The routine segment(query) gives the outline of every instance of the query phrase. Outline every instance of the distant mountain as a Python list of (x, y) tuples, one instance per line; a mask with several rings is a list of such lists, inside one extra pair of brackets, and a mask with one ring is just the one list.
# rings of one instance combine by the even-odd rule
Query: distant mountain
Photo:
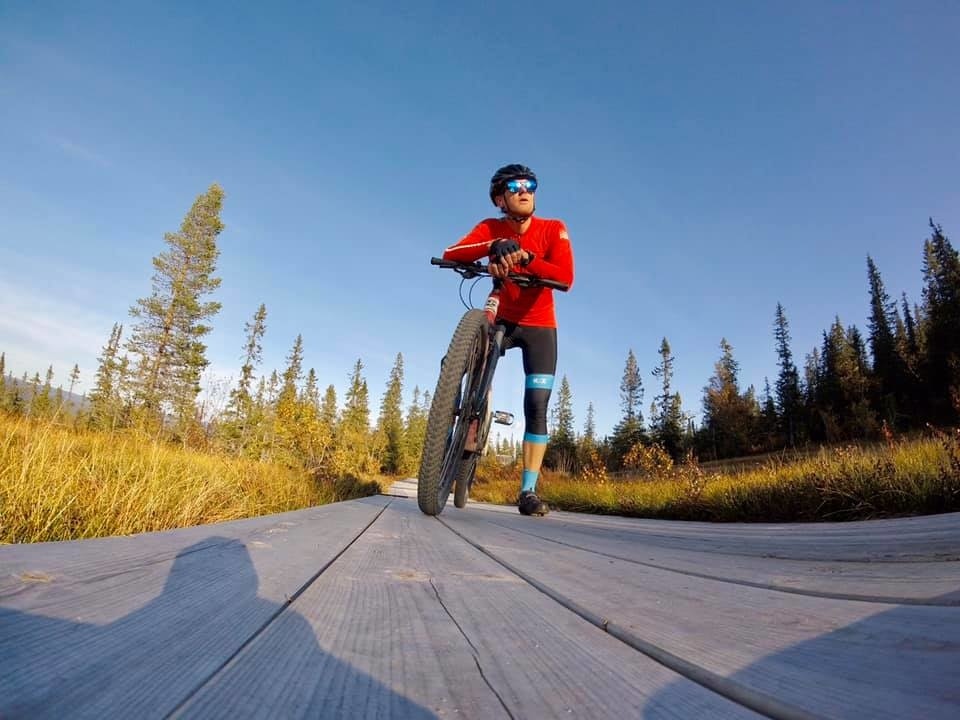
[[(12, 392), (15, 388), (19, 390), (21, 396), (25, 402), (29, 402), (32, 396), (33, 390), (33, 383), (29, 381), (25, 383), (22, 378), (15, 377), (9, 373), (5, 378), (7, 392)], [(90, 406), (90, 401), (85, 395), (69, 392), (64, 388), (62, 392), (65, 409), (71, 412), (75, 412), (79, 409), (86, 409)], [(56, 400), (57, 392), (57, 386), (51, 387), (51, 400)], [(43, 382), (39, 387), (43, 388)]]

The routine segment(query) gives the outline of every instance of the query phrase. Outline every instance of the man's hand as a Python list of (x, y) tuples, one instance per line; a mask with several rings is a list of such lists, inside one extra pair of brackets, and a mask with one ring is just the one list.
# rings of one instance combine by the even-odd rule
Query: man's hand
[(491, 275), (496, 278), (503, 279), (517, 266), (521, 266), (529, 260), (529, 252), (521, 249), (517, 241), (510, 239), (498, 239), (491, 246), (489, 267)]

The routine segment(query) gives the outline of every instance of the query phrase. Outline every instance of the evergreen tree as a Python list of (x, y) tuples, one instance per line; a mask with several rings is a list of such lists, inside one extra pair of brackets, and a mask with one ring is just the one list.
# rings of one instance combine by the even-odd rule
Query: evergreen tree
[(427, 412), (421, 404), (421, 393), (419, 387), (415, 386), (413, 391), (412, 402), (408, 407), (403, 436), (403, 460), (401, 472), (406, 475), (411, 475), (417, 472), (419, 465), (426, 433)]
[(563, 374), (554, 406), (551, 412), (553, 428), (548, 443), (544, 460), (545, 464), (552, 469), (564, 472), (572, 473), (576, 471), (577, 458), (571, 390), (567, 377)]
[(402, 353), (398, 353), (390, 373), (386, 389), (382, 399), (377, 425), (377, 432), (380, 437), (380, 444), (383, 449), (382, 454), (381, 472), (388, 474), (395, 474), (400, 472), (403, 465), (403, 435), (404, 431), (402, 405), (403, 363)]
[(212, 328), (205, 323), (220, 311), (220, 303), (202, 299), (220, 287), (220, 279), (213, 276), (218, 256), (217, 237), (224, 228), (220, 219), (223, 197), (223, 190), (215, 183), (195, 201), (177, 233), (167, 233), (164, 240), (170, 248), (154, 258), (153, 290), (151, 296), (139, 299), (129, 312), (137, 321), (128, 344), (129, 351), (137, 358), (137, 399), (148, 423), (162, 423), (164, 413), (172, 412), (183, 432), (195, 419), (195, 400), (198, 393), (201, 374), (208, 364), (203, 338)]
[(869, 341), (873, 360), (872, 365), (872, 372), (874, 379), (874, 389), (873, 406), (886, 420), (891, 427), (898, 425), (899, 416), (906, 409), (907, 399), (904, 395), (906, 376), (906, 369), (903, 357), (897, 346), (895, 332), (900, 320), (895, 304), (890, 299), (886, 291), (878, 269), (869, 254), (867, 258), (870, 295)]
[(304, 426), (301, 406), (298, 400), (298, 390), (302, 375), (303, 346), (302, 335), (298, 334), (287, 358), (287, 365), (280, 379), (280, 387), (274, 417), (275, 426), (274, 431), (275, 445), (284, 452), (288, 462), (293, 462), (303, 454), (297, 451), (304, 446), (306, 439), (304, 435), (309, 429)]
[(119, 401), (117, 383), (117, 374), (118, 364), (117, 355), (123, 328), (122, 324), (114, 323), (109, 340), (102, 350), (98, 362), (98, 368), (95, 378), (94, 386), (90, 394), (90, 408), (89, 421), (91, 426), (100, 429), (106, 429), (110, 427), (115, 413), (116, 405)]
[(254, 374), (262, 359), (262, 341), (266, 331), (266, 320), (267, 314), (265, 305), (261, 304), (250, 321), (245, 323), (246, 341), (244, 348), (244, 360), (237, 388), (231, 391), (223, 432), (232, 448), (238, 451), (248, 444), (253, 432), (254, 399), (251, 393)]
[(72, 369), (69, 376), (70, 384), (68, 389), (68, 393), (72, 395), (76, 387), (79, 382), (80, 374), (80, 370), (78, 364), (75, 364)]
[(643, 394), (643, 388), (639, 368), (633, 352), (631, 348), (628, 354), (620, 387), (621, 395), (621, 405), (624, 414), (621, 420), (614, 428), (611, 440), (612, 463), (615, 469), (619, 469), (622, 465), (624, 457), (635, 444), (646, 440), (641, 409)]
[(716, 458), (735, 457), (752, 451), (759, 410), (752, 388), (745, 394), (741, 394), (739, 387), (739, 363), (734, 359), (732, 347), (724, 337), (720, 344), (722, 355), (715, 365), (715, 371), (704, 390), (703, 404), (704, 420), (700, 446)]
[(656, 377), (660, 378), (662, 385), (662, 392), (656, 397), (653, 405), (651, 422), (653, 439), (657, 442), (677, 461), (683, 453), (683, 419), (679, 394), (671, 392), (674, 359), (666, 337), (663, 337), (660, 348), (661, 364), (651, 372)]
[(35, 375), (33, 393), (31, 399), (31, 404), (30, 415), (39, 418), (49, 417), (54, 411), (53, 398), (51, 397), (52, 387), (52, 382), (54, 375), (52, 366), (49, 366), (45, 376), (45, 380), (41, 387), (40, 382), (39, 374)]
[(362, 360), (358, 359), (355, 364), (347, 390), (342, 418), (339, 425), (335, 463), (335, 471), (338, 475), (347, 474), (363, 474), (375, 472), (379, 469), (379, 459), (375, 452), (371, 452), (369, 395), (367, 383), (362, 374), (363, 368)]
[(588, 403), (586, 419), (584, 427), (583, 439), (584, 443), (592, 445), (596, 443), (595, 411), (592, 401)]
[(875, 414), (869, 404), (869, 380), (866, 375), (865, 347), (859, 332), (854, 326), (845, 330), (838, 316), (828, 332), (824, 332), (820, 370), (817, 381), (816, 416), (818, 423), (816, 429), (818, 438), (832, 442), (875, 434), (878, 428)]
[(321, 420), (329, 430), (332, 436), (337, 426), (337, 419), (338, 409), (336, 391), (334, 385), (330, 384), (326, 390), (321, 405)]
[(798, 372), (792, 358), (790, 343), (789, 327), (782, 304), (778, 302), (775, 316), (774, 333), (780, 370), (776, 384), (776, 401), (780, 422), (780, 427), (789, 446), (795, 446), (799, 440), (801, 397)]
[(960, 421), (960, 257), (940, 227), (930, 220), (932, 235), (924, 244), (923, 330), (924, 348), (923, 369), (929, 417), (936, 423), (954, 424)]
[(769, 380), (766, 376), (764, 379), (764, 389), (761, 401), (760, 433), (762, 442), (765, 449), (771, 449), (774, 447), (777, 428), (777, 415), (775, 403), (770, 386)]

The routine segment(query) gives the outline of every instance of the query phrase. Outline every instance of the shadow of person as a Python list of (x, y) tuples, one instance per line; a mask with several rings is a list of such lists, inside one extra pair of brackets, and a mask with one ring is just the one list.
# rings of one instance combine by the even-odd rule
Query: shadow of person
[[(165, 717), (179, 708), (186, 716), (202, 710), (203, 717), (375, 717), (434, 718), (435, 714), (320, 648), (313, 626), (290, 605), (276, 603), (258, 596), (259, 580), (246, 545), (232, 538), (210, 537), (179, 552), (165, 580), (162, 592), (147, 603), (103, 624), (84, 619), (83, 613), (108, 615), (136, 597), (128, 587), (111, 595), (111, 588), (92, 584), (85, 598), (83, 588), (70, 588), (77, 605), (64, 611), (64, 598), (49, 597), (45, 607), (31, 607), (29, 611), (13, 608), (13, 599), (0, 599), (0, 718)], [(282, 628), (282, 647), (279, 654), (270, 637), (275, 628)], [(225, 702), (219, 686), (232, 687), (234, 701)], [(241, 687), (227, 681), (231, 675), (240, 677)], [(44, 616), (41, 612), (66, 614), (68, 618)], [(138, 582), (137, 572), (130, 572), (130, 583)], [(255, 683), (242, 680), (245, 676), (256, 677)], [(237, 674), (245, 666), (255, 671)]]
[[(778, 708), (767, 707), (766, 713), (782, 717), (788, 709), (799, 709), (813, 717), (954, 719), (960, 717), (960, 622), (957, 591), (930, 600), (930, 605), (878, 605), (877, 613), (770, 654), (745, 667), (718, 680), (723, 685), (762, 691), (767, 698), (757, 698), (761, 708), (768, 697), (784, 704)], [(645, 707), (643, 717), (653, 719), (663, 717), (687, 698), (686, 685), (676, 681), (651, 698)]]

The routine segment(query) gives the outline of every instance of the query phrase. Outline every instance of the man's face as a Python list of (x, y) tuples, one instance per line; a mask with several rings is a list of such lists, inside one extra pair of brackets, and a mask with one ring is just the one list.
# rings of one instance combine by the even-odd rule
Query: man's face
[(510, 181), (506, 190), (498, 199), (498, 205), (510, 215), (525, 217), (530, 217), (534, 213), (536, 182), (522, 179), (518, 181)]

